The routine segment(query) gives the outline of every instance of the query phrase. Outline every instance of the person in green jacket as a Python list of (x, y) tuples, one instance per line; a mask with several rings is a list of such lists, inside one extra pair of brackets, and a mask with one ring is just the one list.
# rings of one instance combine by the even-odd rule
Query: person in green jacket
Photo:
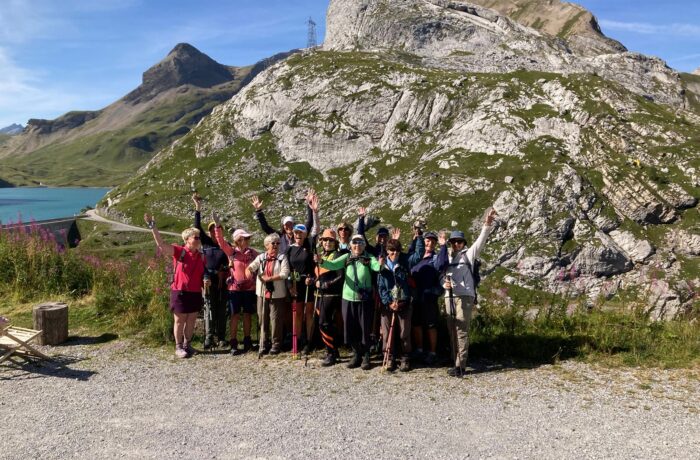
[(344, 333), (346, 345), (351, 345), (353, 352), (353, 357), (349, 363), (347, 368), (354, 368), (361, 367), (364, 371), (371, 368), (369, 351), (370, 335), (374, 313), (374, 303), (372, 297), (372, 282), (371, 271), (379, 272), (383, 261), (366, 252), (366, 240), (360, 235), (354, 235), (350, 241), (350, 253), (333, 260), (324, 260), (317, 256), (316, 259), (320, 267), (332, 270), (345, 269), (345, 274), (342, 295), (342, 313), (344, 324)]

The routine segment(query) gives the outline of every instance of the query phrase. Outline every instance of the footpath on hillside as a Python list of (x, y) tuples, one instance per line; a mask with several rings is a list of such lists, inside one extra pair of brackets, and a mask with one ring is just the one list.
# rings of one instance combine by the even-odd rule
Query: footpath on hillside
[(448, 378), (442, 369), (419, 368), (408, 373), (382, 373), (377, 362), (372, 371), (348, 370), (342, 365), (322, 369), (320, 352), (308, 361), (291, 361), (288, 355), (258, 357), (250, 354), (234, 358), (226, 353), (197, 355), (189, 360), (175, 360), (171, 348), (143, 349), (131, 341), (118, 339), (99, 344), (104, 338), (76, 338), (59, 347), (41, 347), (57, 358), (51, 362), (16, 362), (0, 365), (0, 413), (4, 422), (0, 458), (367, 458), (646, 458), (697, 458), (700, 447), (700, 370), (611, 369), (570, 361), (537, 367), (475, 373), (463, 379)]
[[(135, 226), (112, 220), (106, 218), (99, 215), (95, 209), (86, 211), (86, 217), (82, 219), (87, 220), (103, 223), (110, 225), (110, 228), (115, 231), (123, 231), (146, 232), (150, 233), (152, 231), (150, 229)], [(161, 234), (176, 236), (180, 236), (179, 233), (164, 231), (160, 231)]]

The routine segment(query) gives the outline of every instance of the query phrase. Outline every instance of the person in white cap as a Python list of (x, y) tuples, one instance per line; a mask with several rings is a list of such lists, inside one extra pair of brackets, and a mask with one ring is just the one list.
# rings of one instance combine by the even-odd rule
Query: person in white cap
[[(219, 217), (215, 212), (211, 214), (216, 225), (214, 229), (214, 235), (219, 246), (228, 257), (229, 263), (229, 276), (226, 280), (228, 291), (228, 305), (230, 314), (231, 346), (231, 354), (235, 356), (250, 351), (252, 347), (251, 330), (252, 316), (256, 311), (255, 279), (246, 275), (246, 269), (258, 255), (257, 251), (250, 247), (251, 234), (242, 229), (235, 230), (233, 234), (233, 248), (225, 241)], [(237, 335), (241, 312), (243, 316), (243, 350), (239, 350)]]
[[(281, 219), (282, 228), (278, 231), (272, 228), (267, 221), (263, 211), (263, 202), (257, 195), (252, 197), (251, 201), (255, 211), (255, 219), (259, 221), (262, 231), (269, 235), (275, 233), (280, 237), (280, 246), (279, 250), (281, 254), (286, 254), (288, 247), (294, 243), (294, 237), (293, 232), (295, 221), (292, 216), (286, 216)], [(314, 221), (318, 222), (317, 216), (314, 216), (314, 211), (310, 205), (312, 198), (317, 195), (314, 190), (310, 189), (305, 198), (307, 206), (307, 218), (304, 226), (308, 229), (312, 228)]]

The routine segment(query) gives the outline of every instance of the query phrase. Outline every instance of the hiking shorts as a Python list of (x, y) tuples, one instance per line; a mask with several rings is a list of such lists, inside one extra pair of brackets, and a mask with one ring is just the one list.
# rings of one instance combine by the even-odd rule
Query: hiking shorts
[(415, 298), (413, 304), (413, 310), (412, 323), (413, 327), (417, 327), (436, 328), (438, 320), (439, 314), (438, 300), (440, 296), (428, 293), (424, 293)]
[(198, 313), (201, 309), (203, 305), (203, 300), (201, 291), (191, 292), (192, 291), (171, 290), (170, 297), (170, 308), (171, 312), (181, 314), (188, 313)]
[(240, 314), (241, 312), (247, 314), (255, 314), (257, 308), (256, 303), (257, 303), (255, 291), (228, 291), (228, 305), (231, 315)]

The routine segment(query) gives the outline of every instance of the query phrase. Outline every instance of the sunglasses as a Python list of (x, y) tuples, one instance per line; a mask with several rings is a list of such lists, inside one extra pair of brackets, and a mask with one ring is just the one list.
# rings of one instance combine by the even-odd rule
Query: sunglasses
[(200, 240), (200, 237), (198, 236), (193, 236), (192, 238), (195, 240)]
[(350, 230), (350, 229), (342, 227), (337, 229), (339, 230), (337, 231), (342, 232), (349, 232)]
[(467, 242), (464, 240), (452, 240), (451, 244), (464, 244)]
[(356, 245), (363, 245), (366, 243), (362, 240), (353, 240), (352, 239), (351, 244)]
[(321, 238), (320, 241), (323, 242), (331, 242), (336, 241), (330, 238)]
[(269, 243), (273, 246), (278, 246), (282, 243), (278, 242), (271, 242), (273, 243)]

